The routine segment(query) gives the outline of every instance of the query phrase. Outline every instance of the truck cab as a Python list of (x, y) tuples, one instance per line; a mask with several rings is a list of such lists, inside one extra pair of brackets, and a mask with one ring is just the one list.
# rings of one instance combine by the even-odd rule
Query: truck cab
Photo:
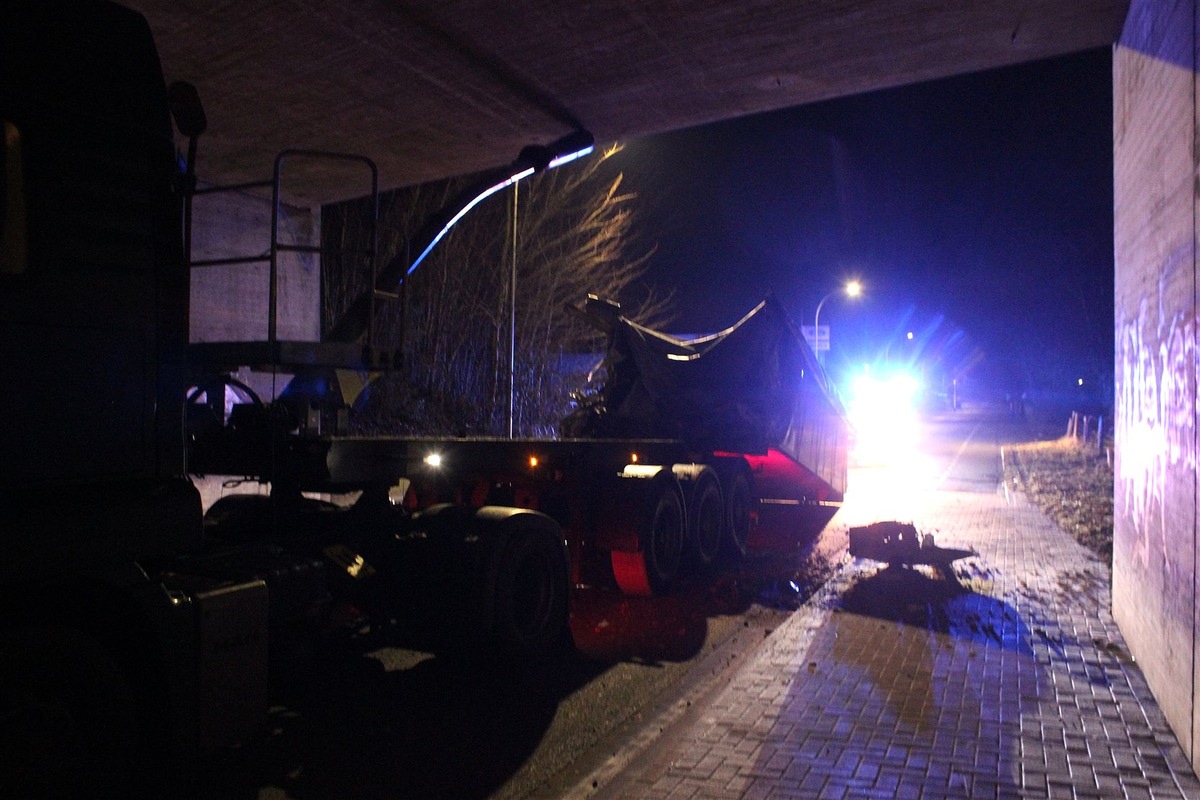
[(0, 392), (0, 680), (0, 737), (6, 743), (0, 782), (6, 796), (124, 793), (147, 784), (151, 754), (183, 753), (240, 741), (252, 732), (265, 704), (266, 586), (254, 577), (180, 580), (177, 560), (202, 548), (200, 496), (186, 474), (183, 428), (188, 328), (188, 273), (182, 250), (179, 172), (164, 80), (148, 26), (142, 16), (108, 2), (46, 3), (20, 1), (0, 6), (0, 360), (6, 385)]

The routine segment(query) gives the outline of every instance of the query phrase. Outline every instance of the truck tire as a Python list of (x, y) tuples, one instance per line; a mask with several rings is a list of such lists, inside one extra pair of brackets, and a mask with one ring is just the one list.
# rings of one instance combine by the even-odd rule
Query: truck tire
[(687, 557), (690, 564), (702, 571), (710, 569), (717, 560), (720, 552), (725, 526), (726, 513), (718, 478), (712, 468), (703, 468), (691, 484), (687, 508)]
[(686, 537), (686, 520), (681, 492), (676, 481), (663, 481), (652, 495), (652, 507), (639, 532), (639, 542), (648, 585), (653, 595), (659, 596), (667, 593), (678, 575), (682, 564)]
[(204, 516), (204, 526), (207, 535), (224, 542), (242, 544), (261, 539), (275, 529), (276, 511), (271, 497), (260, 494), (247, 493), (225, 495), (213, 503)]
[(511, 530), (501, 532), (494, 539), (491, 575), (485, 584), (484, 613), (487, 639), (504, 654), (520, 657), (537, 657), (546, 655), (569, 642), (569, 568), (565, 545), (559, 527), (550, 518), (525, 511), (512, 514), (503, 524)]
[(53, 627), (0, 633), (0, 752), (5, 753), (0, 768), (0, 796), (9, 797), (65, 798), (87, 796), (129, 796), (142, 788), (134, 778), (137, 765), (143, 761), (139, 733), (139, 704), (129, 681), (116, 658), (93, 636), (74, 628)]
[(726, 493), (726, 505), (723, 547), (726, 557), (734, 561), (739, 560), (746, 555), (751, 525), (751, 513), (752, 499), (749, 478), (744, 470), (738, 470), (731, 474)]

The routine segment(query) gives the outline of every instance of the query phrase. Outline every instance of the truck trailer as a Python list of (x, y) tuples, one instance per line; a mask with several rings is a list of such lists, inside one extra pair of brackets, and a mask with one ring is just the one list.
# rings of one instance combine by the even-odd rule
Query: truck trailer
[[(719, 562), (744, 556), (758, 505), (766, 503), (800, 504), (842, 500), (846, 482), (846, 423), (836, 398), (828, 392), (820, 366), (776, 299), (768, 297), (734, 326), (715, 335), (685, 340), (650, 330), (622, 316), (617, 305), (593, 297), (577, 311), (606, 332), (605, 381), (580, 399), (577, 410), (562, 422), (560, 438), (357, 436), (344, 433), (347, 410), (332, 371), (279, 361), (260, 367), (308, 374), (294, 382), (307, 388), (279, 401), (294, 408), (283, 420), (259, 399), (233, 405), (220, 425), (221, 408), (212, 409), (204, 432), (193, 429), (190, 464), (197, 472), (241, 476), (270, 485), (272, 499), (232, 497), (218, 501), (208, 516), (236, 523), (234, 507), (260, 518), (290, 495), (292, 508), (303, 494), (368, 492), (416, 514), (443, 504), (471, 508), (499, 505), (540, 511), (560, 525), (567, 543), (571, 578), (577, 582), (584, 564), (606, 563), (620, 589), (632, 595), (662, 595), (686, 571), (711, 571)], [(337, 544), (343, 559), (350, 544), (363, 549), (342, 566), (353, 571), (373, 562), (367, 553), (396, 548), (387, 524), (381, 541), (361, 533)], [(200, 348), (218, 353), (242, 373), (255, 343), (221, 343)], [(223, 398), (246, 385), (220, 370), (207, 376), (208, 397)], [(385, 587), (413, 583), (399, 560), (382, 581)], [(359, 599), (367, 608), (378, 608), (379, 595)], [(283, 349), (299, 349), (301, 343), (284, 343)]]

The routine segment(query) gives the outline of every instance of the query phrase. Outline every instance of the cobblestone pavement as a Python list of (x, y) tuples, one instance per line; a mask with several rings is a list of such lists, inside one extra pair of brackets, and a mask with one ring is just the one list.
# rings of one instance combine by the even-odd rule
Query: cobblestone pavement
[(833, 580), (766, 639), (726, 685), (711, 689), (701, 702), (667, 710), (575, 788), (574, 797), (622, 798), (1200, 798), (1200, 785), (1127, 649), (1109, 610), (1109, 567), (1073, 541), (1019, 494), (906, 490), (892, 481), (873, 484), (867, 475), (822, 535), (845, 538), (847, 527), (876, 521), (881, 507), (935, 535), (938, 545), (974, 551), (942, 572), (930, 567), (899, 568), (845, 557)]

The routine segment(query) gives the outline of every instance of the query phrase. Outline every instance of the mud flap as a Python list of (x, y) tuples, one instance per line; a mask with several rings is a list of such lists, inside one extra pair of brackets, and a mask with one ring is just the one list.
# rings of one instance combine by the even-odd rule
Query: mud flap
[(650, 585), (642, 552), (612, 551), (610, 555), (610, 560), (615, 579), (619, 587), (624, 594), (632, 596), (652, 596), (653, 592)]
[(645, 484), (645, 491), (639, 494), (640, 512), (636, 521), (637, 551), (611, 550), (610, 557), (614, 577), (623, 593), (636, 596), (656, 596), (666, 594), (682, 568), (686, 535), (686, 517), (682, 492), (677, 481), (669, 470), (662, 470)]

